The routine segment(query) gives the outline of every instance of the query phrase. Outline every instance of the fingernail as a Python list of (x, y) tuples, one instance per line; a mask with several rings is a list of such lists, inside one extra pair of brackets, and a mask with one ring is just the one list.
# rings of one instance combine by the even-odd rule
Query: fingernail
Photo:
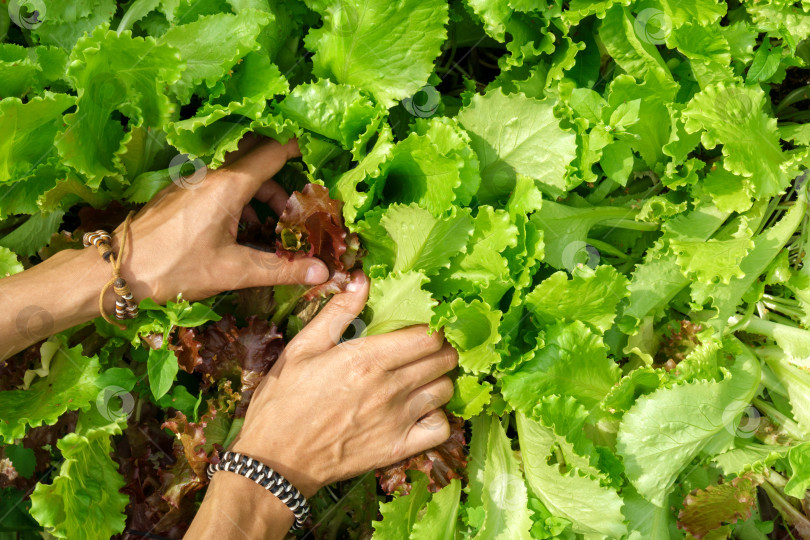
[(351, 293), (358, 292), (361, 288), (362, 286), (361, 279), (357, 277), (354, 277), (347, 286), (346, 291)]
[(322, 265), (313, 265), (308, 268), (305, 278), (307, 284), (320, 284), (328, 279), (328, 270)]

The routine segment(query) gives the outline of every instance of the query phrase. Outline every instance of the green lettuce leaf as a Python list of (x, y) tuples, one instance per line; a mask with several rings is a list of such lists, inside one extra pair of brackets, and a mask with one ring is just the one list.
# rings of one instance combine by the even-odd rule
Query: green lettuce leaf
[(256, 39), (261, 30), (272, 20), (267, 13), (257, 10), (244, 10), (237, 15), (222, 13), (202, 17), (191, 23), (173, 27), (158, 40), (159, 45), (166, 45), (180, 52), (180, 57), (186, 60), (186, 68), (181, 74), (180, 78), (172, 86), (172, 90), (182, 103), (187, 103), (197, 86), (202, 85), (210, 88), (226, 74), (236, 63), (239, 59), (258, 47)]
[(120, 368), (112, 368), (102, 373), (97, 356), (83, 357), (81, 345), (68, 349), (65, 339), (60, 337), (54, 342), (46, 342), (42, 353), (52, 355), (48, 375), (33, 382), (27, 390), (11, 390), (0, 392), (0, 406), (4, 412), (0, 424), (0, 436), (7, 441), (18, 439), (24, 435), (28, 427), (54, 424), (64, 412), (71, 410), (87, 410), (97, 399), (105, 387), (113, 386), (131, 389), (134, 382), (134, 374), (128, 370)]
[(476, 290), (484, 301), (491, 306), (497, 305), (503, 295), (509, 288), (509, 265), (502, 253), (509, 247), (517, 246), (516, 226), (511, 223), (510, 215), (505, 210), (496, 210), (489, 206), (480, 206), (474, 221), (474, 230), (465, 253), (460, 254), (452, 260), (449, 268), (443, 269), (431, 279), (428, 289), (438, 296), (448, 296), (459, 291), (472, 289)]
[(45, 92), (43, 97), (35, 97), (24, 103), (20, 99), (9, 97), (0, 101), (0, 132), (2, 136), (0, 143), (0, 183), (14, 182), (30, 176), (38, 166), (46, 160), (53, 150), (54, 140), (63, 122), (62, 113), (75, 103), (75, 96)]
[(130, 126), (162, 127), (169, 119), (174, 107), (163, 89), (164, 84), (169, 85), (178, 80), (185, 64), (178, 50), (170, 46), (158, 44), (152, 37), (133, 37), (130, 31), (119, 34), (100, 26), (90, 35), (81, 38), (71, 54), (71, 62), (68, 75), (78, 92), (77, 111), (65, 116), (66, 129), (56, 142), (56, 146), (65, 163), (87, 176), (89, 186), (97, 189), (103, 177), (121, 175), (123, 170), (119, 154), (126, 152), (126, 144), (132, 135), (113, 116), (115, 110), (128, 117)]
[(366, 0), (307, 0), (308, 6), (323, 17), (323, 27), (311, 30), (304, 40), (307, 48), (313, 52), (314, 74), (319, 77), (330, 78), (336, 82), (349, 84), (372, 93), (378, 101), (387, 108), (417, 92), (427, 81), (446, 35), (445, 25), (448, 20), (447, 3), (439, 0), (398, 0), (391, 2), (370, 2)]
[(7, 248), (0, 246), (0, 278), (9, 276), (23, 271), (24, 267), (19, 261), (17, 256), (14, 252)]
[[(554, 113), (554, 103), (550, 100), (539, 101), (520, 94), (505, 94), (498, 88), (483, 95), (475, 95), (468, 106), (462, 109), (458, 118), (460, 123), (469, 134), (480, 164), (482, 182), (478, 197), (482, 203), (491, 203), (504, 199), (515, 186), (517, 174), (522, 174), (538, 180), (558, 194), (570, 188), (566, 179), (568, 165), (575, 159), (575, 134), (562, 128)], [(503, 124), (502, 118), (512, 118), (510, 122)]]
[(476, 373), (487, 372), (491, 366), (499, 361), (500, 357), (494, 347), (502, 340), (498, 330), (502, 314), (499, 310), (492, 308), (481, 300), (475, 299), (468, 303), (461, 298), (456, 298), (450, 303), (445, 303), (438, 307), (432, 325), (437, 328), (443, 328), (446, 338), (459, 351), (459, 365), (469, 372)]
[(31, 33), (41, 44), (57, 46), (69, 52), (83, 35), (89, 34), (100, 25), (110, 22), (117, 10), (117, 3), (113, 0), (78, 0), (74, 2), (63, 2), (56, 0), (45, 0), (38, 4), (46, 6), (40, 24), (32, 29)]
[(432, 496), (431, 500), (427, 503), (425, 513), (414, 525), (409, 536), (410, 540), (432, 540), (436, 538), (454, 538), (456, 530), (458, 509), (460, 504), (461, 484), (460, 480), (454, 478), (450, 483)]
[(556, 394), (573, 396), (588, 408), (592, 408), (602, 400), (621, 377), (620, 367), (607, 357), (606, 348), (600, 336), (592, 332), (580, 320), (569, 324), (559, 323), (546, 329), (545, 346), (537, 349), (532, 356), (510, 373), (504, 374), (500, 381), (503, 397), (514, 409), (529, 413), (542, 396)]
[(316, 82), (297, 86), (276, 108), (281, 114), (303, 128), (338, 142), (347, 150), (351, 150), (359, 140), (363, 144), (376, 130), (384, 113), (383, 109), (358, 89), (348, 84), (334, 84), (326, 78)]
[(555, 440), (552, 430), (518, 411), (516, 415), (518, 433), (526, 478), (533, 494), (538, 497), (553, 515), (570, 520), (574, 532), (589, 539), (622, 538), (627, 531), (622, 514), (622, 500), (615, 491), (601, 486), (599, 480), (582, 473), (573, 467), (566, 471), (561, 469), (561, 464), (549, 464), (549, 458), (553, 453), (553, 447)]
[(577, 266), (572, 273), (572, 279), (568, 280), (567, 272), (556, 272), (542, 282), (529, 293), (525, 300), (527, 306), (538, 319), (547, 325), (559, 321), (572, 322), (577, 320), (590, 324), (602, 334), (612, 326), (615, 317), (617, 304), (627, 295), (627, 279), (610, 266), (600, 265), (595, 270), (585, 266)]
[(477, 443), (486, 447), (485, 460), (479, 465), (481, 472), (475, 479), (471, 478), (471, 491), (474, 483), (480, 484), (475, 487), (486, 515), (483, 523), (475, 538), (482, 540), (496, 539), (501, 540), (527, 540), (531, 538), (529, 531), (532, 525), (528, 504), (528, 495), (524, 479), (519, 467), (519, 463), (499, 418), (493, 416), (488, 420), (478, 424), (484, 431), (480, 430), (472, 435), (483, 439)]
[(722, 143), (723, 165), (728, 171), (746, 178), (750, 178), (755, 198), (771, 197), (783, 191), (787, 186), (789, 179), (783, 165), (787, 159), (780, 146), (776, 122), (765, 110), (766, 96), (759, 87), (719, 84), (706, 87), (690, 101), (683, 113), (686, 123), (686, 130), (692, 134), (702, 129), (701, 139), (703, 146), (710, 150)]
[(112, 444), (111, 435), (120, 435), (126, 424), (125, 417), (116, 417), (111, 421), (94, 410), (80, 413), (76, 432), (67, 434), (56, 444), (64, 457), (58, 474), (51, 484), (38, 483), (31, 497), (32, 502), (31, 515), (56, 538), (79, 539), (106, 538), (124, 531), (126, 519), (125, 510), (129, 502), (129, 496), (118, 491), (127, 483), (118, 471), (118, 463), (111, 458)]
[(810, 485), (810, 443), (804, 443), (792, 447), (788, 455), (788, 459), (793, 473), (785, 486), (785, 493), (790, 496), (803, 499), (807, 490)]
[(361, 159), (357, 165), (334, 179), (325, 183), (330, 190), (330, 196), (343, 201), (343, 215), (349, 229), (357, 229), (357, 220), (372, 206), (378, 183), (385, 171), (387, 162), (391, 159), (394, 148), (392, 130), (385, 122), (371, 151)]
[(450, 259), (466, 251), (468, 240), (474, 229), (469, 210), (452, 207), (449, 215), (441, 218), (434, 218), (429, 211), (414, 204), (406, 205), (392, 205), (383, 213), (380, 223), (390, 236), (395, 248), (396, 259), (390, 262), (392, 271), (405, 272), (418, 269), (428, 275), (450, 266)]
[(374, 537), (383, 540), (400, 540), (408, 538), (419, 513), (431, 496), (427, 490), (428, 477), (419, 471), (413, 473), (415, 477), (410, 493), (406, 495), (395, 496), (391, 501), (380, 504), (380, 513), (383, 519), (372, 523), (374, 528)]
[(454, 383), (455, 390), (453, 396), (446, 407), (450, 412), (465, 419), (469, 419), (480, 414), (486, 405), (490, 404), (493, 385), (487, 381), (479, 381), (477, 376), (463, 374), (457, 377)]
[(371, 312), (371, 317), (364, 331), (364, 335), (373, 335), (386, 333), (409, 326), (429, 323), (433, 314), (433, 307), (436, 303), (429, 292), (421, 288), (429, 280), (423, 273), (416, 271), (401, 273), (394, 273), (382, 279), (373, 279), (366, 309)]
[(677, 477), (713, 436), (727, 429), (733, 433), (738, 419), (756, 393), (760, 378), (760, 365), (758, 360), (744, 345), (736, 343), (736, 361), (722, 381), (701, 381), (660, 389), (638, 399), (633, 407), (622, 418), (617, 441), (617, 450), (624, 460), (627, 476), (641, 495), (657, 506), (663, 505)]

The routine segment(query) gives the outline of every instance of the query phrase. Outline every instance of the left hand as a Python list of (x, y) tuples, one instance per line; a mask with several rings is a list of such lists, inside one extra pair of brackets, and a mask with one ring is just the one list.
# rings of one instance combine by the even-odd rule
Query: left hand
[[(279, 216), (283, 212), (288, 196), (284, 189), (270, 178), (279, 171), (288, 159), (300, 156), (298, 145), (294, 139), (283, 145), (274, 140), (262, 141), (247, 136), (238, 151), (229, 156), (225, 166), (214, 171), (200, 170), (193, 177), (193, 183), (180, 179), (157, 194), (135, 217), (130, 225), (127, 252), (122, 264), (122, 275), (129, 283), (136, 301), (150, 296), (158, 304), (174, 298), (180, 293), (188, 300), (204, 299), (227, 290), (284, 284), (320, 284), (328, 279), (328, 268), (319, 259), (301, 256), (293, 261), (235, 243), (240, 218), (256, 216), (248, 204), (253, 197), (266, 204)], [(114, 233), (114, 247), (117, 252), (121, 230), (120, 226)]]

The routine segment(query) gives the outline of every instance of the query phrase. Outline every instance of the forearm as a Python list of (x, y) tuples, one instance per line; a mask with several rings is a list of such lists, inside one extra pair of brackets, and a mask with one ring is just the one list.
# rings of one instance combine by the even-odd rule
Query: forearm
[[(0, 359), (6, 358), (28, 346), (51, 335), (99, 316), (98, 297), (104, 284), (110, 279), (111, 266), (101, 259), (94, 249), (62, 251), (25, 272), (0, 279)], [(105, 307), (109, 312), (114, 306), (114, 298), (111, 290), (105, 298)]]
[(190, 539), (211, 540), (283, 539), (293, 523), (293, 514), (283, 503), (256, 483), (238, 475), (220, 471), (214, 476), (201, 506), (185, 537)]

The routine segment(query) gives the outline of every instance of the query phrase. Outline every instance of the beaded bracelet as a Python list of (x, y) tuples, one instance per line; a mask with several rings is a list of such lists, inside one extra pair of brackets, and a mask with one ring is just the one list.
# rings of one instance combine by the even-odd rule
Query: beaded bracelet
[(104, 296), (111, 285), (116, 296), (115, 311), (116, 318), (120, 320), (134, 318), (138, 315), (138, 307), (134, 300), (130, 288), (126, 281), (120, 274), (121, 263), (124, 257), (130, 221), (135, 212), (130, 212), (125, 221), (121, 236), (121, 247), (118, 257), (114, 254), (111, 243), (111, 235), (103, 230), (86, 233), (83, 237), (83, 245), (87, 247), (94, 246), (104, 260), (112, 264), (112, 277), (103, 287), (99, 296), (99, 308), (101, 316), (110, 324), (115, 324), (108, 316), (104, 308)]
[(207, 475), (210, 481), (216, 471), (229, 471), (245, 477), (255, 482), (274, 495), (294, 513), (295, 520), (292, 530), (301, 529), (309, 514), (310, 510), (307, 500), (288, 480), (268, 466), (254, 459), (235, 452), (226, 451), (220, 458), (219, 464), (208, 464)]

